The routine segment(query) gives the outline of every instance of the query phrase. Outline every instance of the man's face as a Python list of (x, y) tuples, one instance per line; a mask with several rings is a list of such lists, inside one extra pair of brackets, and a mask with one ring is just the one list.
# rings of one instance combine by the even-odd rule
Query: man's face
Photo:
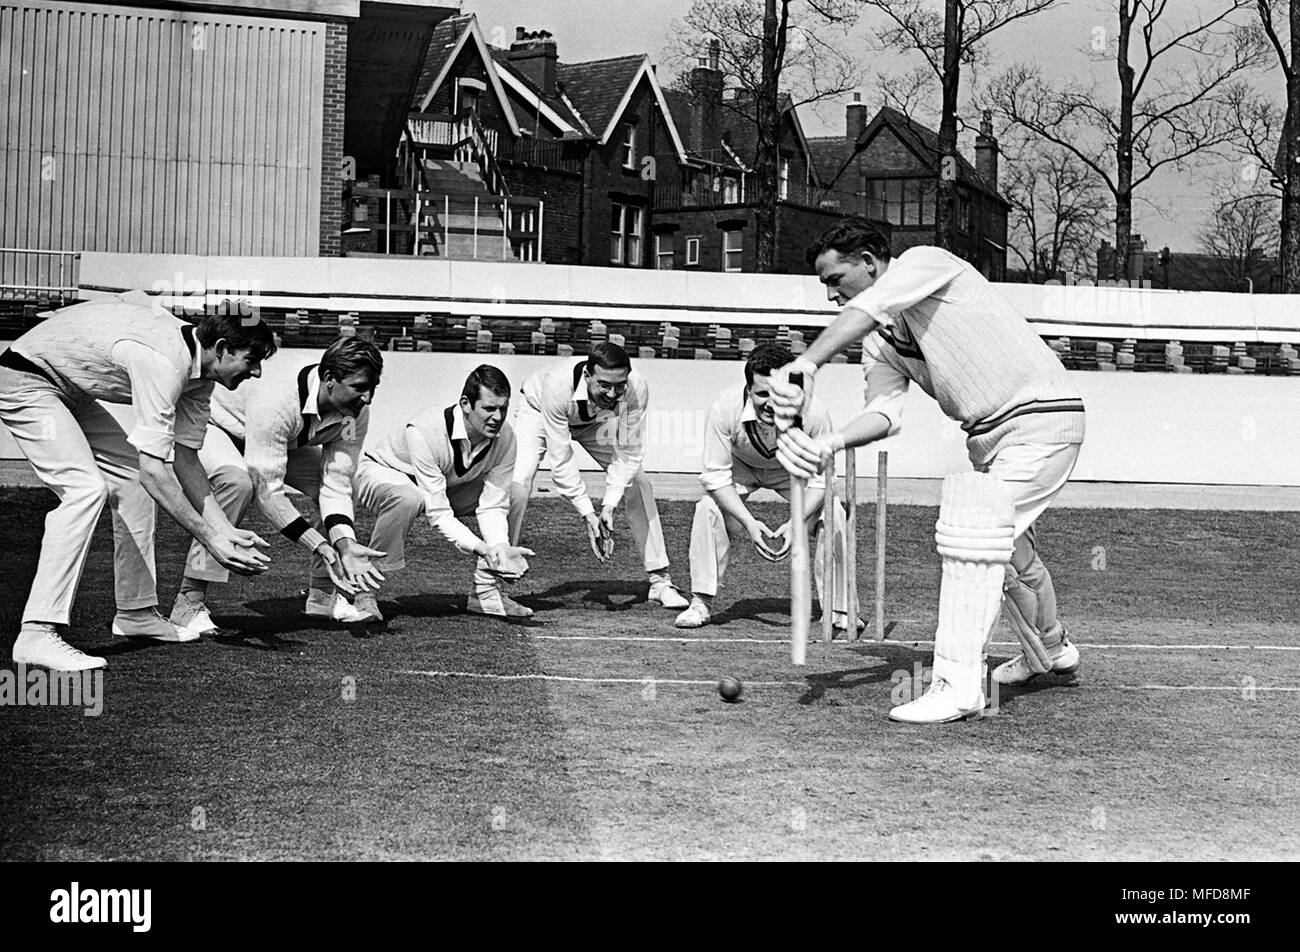
[(771, 401), (772, 397), (770, 385), (770, 379), (769, 375), (754, 374), (749, 390), (749, 398), (759, 422), (765, 425), (772, 425), (775, 420), (775, 412)]
[(252, 348), (237, 349), (229, 348), (223, 339), (216, 343), (216, 357), (211, 369), (216, 381), (229, 390), (235, 390), (244, 380), (261, 377), (261, 359)]
[(612, 410), (627, 391), (630, 369), (610, 370), (597, 366), (584, 372), (587, 378), (588, 399), (600, 410)]
[(828, 299), (842, 306), (851, 299), (874, 284), (878, 276), (880, 262), (867, 251), (859, 255), (850, 253), (844, 255), (833, 249), (827, 249), (815, 261), (815, 269), (820, 281), (826, 286)]
[(467, 430), (472, 441), (485, 437), (494, 438), (498, 436), (506, 418), (509, 405), (509, 394), (498, 395), (480, 385), (478, 401), (472, 406), (466, 397), (462, 396), (460, 400), (460, 406), (465, 416)]
[(351, 374), (341, 379), (337, 379), (327, 375), (323, 381), (326, 397), (332, 408), (338, 410), (345, 416), (357, 417), (372, 400), (377, 384), (365, 371)]

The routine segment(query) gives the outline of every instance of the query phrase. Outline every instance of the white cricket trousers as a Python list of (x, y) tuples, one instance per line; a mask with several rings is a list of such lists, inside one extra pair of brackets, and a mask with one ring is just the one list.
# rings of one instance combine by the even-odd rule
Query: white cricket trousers
[(1004, 446), (993, 459), (977, 469), (997, 477), (1011, 488), (1015, 507), (1015, 546), (1011, 562), (1007, 568), (1004, 595), (1015, 601), (1025, 619), (1036, 627), (1040, 635), (1051, 635), (1059, 624), (1056, 595), (1051, 576), (1036, 550), (1034, 523), (1065, 485), (1074, 469), (1081, 448), (1081, 444), (1050, 444), (1030, 443)]
[(158, 605), (154, 555), (155, 503), (138, 481), (138, 451), (128, 442), (122, 426), (99, 402), (87, 399), (72, 402), (57, 386), (40, 376), (0, 366), (0, 418), (44, 485), (57, 495), (60, 504), (47, 515), (37, 570), (21, 620), (67, 625), (94, 531), (106, 500), (110, 505), (113, 526), (115, 599), (118, 610), (146, 608)]
[[(690, 542), (691, 592), (714, 597), (719, 591), (729, 563), (731, 541), (750, 543), (748, 534), (739, 522), (724, 513), (708, 493), (696, 503)], [(837, 498), (833, 519), (836, 552), (842, 557), (837, 559), (835, 577), (836, 595), (833, 611), (848, 611), (847, 567), (842, 556), (846, 542), (846, 510)], [(783, 472), (775, 479), (760, 479), (764, 474), (754, 473), (743, 464), (733, 460), (733, 476), (754, 478), (734, 484), (734, 488), (743, 500), (758, 487), (773, 489), (789, 501), (789, 476)], [(813, 570), (819, 600), (824, 606), (823, 550), (826, 538), (818, 520)]]
[[(227, 432), (209, 423), (199, 458), (211, 486), (215, 498), (232, 524), (237, 525), (255, 496), (254, 482), (242, 453)], [(321, 449), (315, 445), (289, 449), (285, 478), (286, 485), (297, 490), (316, 503), (321, 482)], [(229, 580), (229, 572), (215, 560), (204, 546), (196, 541), (191, 546), (187, 558), (185, 576), (195, 580), (224, 583)], [(311, 558), (311, 587), (331, 591), (333, 585), (323, 559), (313, 551)]]
[[(354, 500), (358, 508), (370, 513), (375, 519), (368, 547), (385, 552), (384, 558), (375, 561), (376, 567), (385, 574), (406, 568), (405, 539), (412, 526), (424, 513), (424, 497), (415, 482), (406, 474), (363, 456), (354, 479)], [(481, 478), (449, 488), (448, 500), (457, 519), (464, 520), (475, 515), (483, 484)], [(480, 556), (477, 560), (474, 580), (477, 591), (498, 586), (499, 582), (487, 569), (485, 560)]]
[[(528, 502), (539, 465), (547, 450), (543, 419), (540, 412), (525, 403), (512, 422), (517, 442), (517, 453), (513, 479), (511, 507), (509, 517), (511, 543), (518, 546)], [(641, 555), (646, 572), (667, 569), (669, 562), (652, 486), (643, 469), (639, 469), (625, 493), (626, 512), (634, 544)], [(598, 439), (602, 428), (594, 426), (573, 434), (574, 442), (582, 446), (603, 469), (607, 470), (614, 457), (614, 447)]]

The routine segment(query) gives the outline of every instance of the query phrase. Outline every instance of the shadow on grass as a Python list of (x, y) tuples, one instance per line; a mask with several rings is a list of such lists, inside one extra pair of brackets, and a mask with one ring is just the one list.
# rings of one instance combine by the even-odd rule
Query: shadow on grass
[(756, 598), (737, 600), (712, 616), (712, 624), (721, 625), (736, 621), (755, 622), (768, 627), (788, 629), (790, 625), (790, 598)]
[(538, 611), (556, 610), (574, 606), (566, 604), (576, 595), (581, 596), (576, 600), (584, 605), (594, 605), (612, 612), (621, 612), (648, 603), (648, 584), (644, 581), (628, 581), (624, 580), (608, 581), (577, 580), (560, 584), (540, 592), (517, 598), (519, 602)]

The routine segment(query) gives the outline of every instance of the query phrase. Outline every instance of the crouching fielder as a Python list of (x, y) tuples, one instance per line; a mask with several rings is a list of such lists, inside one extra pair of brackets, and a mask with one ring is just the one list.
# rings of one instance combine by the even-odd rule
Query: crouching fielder
[[(676, 619), (676, 628), (698, 628), (710, 623), (712, 605), (729, 563), (731, 538), (749, 538), (760, 557), (777, 563), (790, 552), (791, 539), (789, 522), (773, 530), (756, 518), (745, 501), (750, 492), (765, 487), (789, 499), (791, 478), (776, 458), (777, 438), (769, 375), (792, 361), (791, 351), (774, 343), (757, 346), (745, 364), (745, 381), (720, 393), (705, 423), (701, 484), (706, 494), (697, 504), (691, 533), (690, 554), (692, 602)], [(808, 483), (805, 532), (814, 524), (824, 501), (824, 478), (817, 474)], [(847, 588), (843, 560), (837, 560), (836, 590), (840, 596), (833, 615), (834, 628), (848, 629)], [(814, 402), (805, 416), (805, 430), (814, 437), (832, 432), (828, 414)], [(819, 554), (813, 564), (820, 598), (825, 611), (823, 561)], [(838, 505), (834, 517), (836, 538), (844, 539), (845, 519), (843, 507)], [(827, 543), (823, 532), (819, 537), (819, 548)]]
[[(353, 336), (334, 341), (315, 364), (282, 356), (273, 373), (232, 393), (223, 392), (212, 401), (212, 416), (199, 457), (218, 502), (231, 522), (237, 522), (255, 496), (262, 512), (281, 534), (312, 552), (310, 583), (304, 614), (346, 623), (362, 623), (372, 620), (344, 597), (374, 587), (382, 578), (371, 559), (381, 555), (357, 543), (353, 521), (352, 482), (368, 426), (369, 406), (382, 371), (382, 356), (374, 345)], [(215, 630), (206, 601), (211, 582), (226, 583), (229, 574), (200, 547), (192, 545), (170, 622), (183, 629), (200, 633)], [(308, 523), (286, 494), (290, 486), (318, 504), (323, 523), (321, 530)]]
[[(927, 694), (890, 712), (894, 720), (923, 723), (947, 722), (978, 714), (985, 705), (980, 673), (983, 653), (998, 616), (988, 608), (999, 600), (1024, 651), (992, 674), (999, 684), (1019, 684), (1048, 671), (1068, 673), (1078, 669), (1079, 656), (1058, 617), (1052, 578), (1036, 552), (1033, 524), (1070, 477), (1086, 429), (1083, 403), (1057, 359), (1012, 305), (970, 265), (942, 249), (918, 245), (892, 261), (886, 239), (867, 223), (849, 219), (833, 227), (809, 249), (808, 258), (832, 300), (847, 307), (802, 356), (774, 375), (773, 388), (781, 434), (778, 451), (783, 464), (795, 475), (811, 475), (836, 449), (863, 445), (896, 433), (909, 381), (915, 381), (966, 432), (969, 457), (978, 472), (945, 481), (936, 538), (944, 564), (934, 678)], [(789, 426), (811, 391), (817, 369), (857, 339), (863, 341), (866, 382), (865, 410), (841, 431), (816, 439)], [(790, 371), (804, 373), (804, 391), (788, 383)]]
[[(468, 612), (514, 618), (531, 616), (533, 611), (504, 594), (501, 582), (517, 580), (528, 568), (525, 556), (535, 555), (531, 550), (511, 547), (508, 538), (509, 492), (517, 454), (514, 433), (505, 421), (510, 399), (510, 384), (498, 368), (482, 364), (469, 375), (457, 405), (425, 408), (363, 455), (356, 479), (356, 495), (359, 505), (373, 514), (375, 520), (370, 546), (387, 554), (376, 564), (385, 574), (405, 568), (404, 545), (406, 533), (423, 512), (432, 527), (461, 552), (478, 555), (473, 587), (467, 601)], [(357, 597), (355, 605), (382, 619), (374, 596), (368, 593)], [(460, 520), (476, 515), (481, 539)]]

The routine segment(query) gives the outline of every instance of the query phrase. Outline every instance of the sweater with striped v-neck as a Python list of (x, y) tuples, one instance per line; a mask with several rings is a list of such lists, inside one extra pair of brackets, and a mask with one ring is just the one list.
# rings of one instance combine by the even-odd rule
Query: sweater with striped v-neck
[(942, 249), (917, 245), (897, 257), (874, 284), (849, 301), (847, 306), (866, 312), (880, 324), (863, 342), (868, 410), (882, 413), (891, 423), (890, 435), (898, 430), (908, 381), (915, 381), (966, 432), (969, 457), (976, 466), (989, 462), (1003, 446), (1028, 443), (1082, 443), (1085, 430), (1084, 403), (1059, 361), (1018, 310), (968, 263)]

